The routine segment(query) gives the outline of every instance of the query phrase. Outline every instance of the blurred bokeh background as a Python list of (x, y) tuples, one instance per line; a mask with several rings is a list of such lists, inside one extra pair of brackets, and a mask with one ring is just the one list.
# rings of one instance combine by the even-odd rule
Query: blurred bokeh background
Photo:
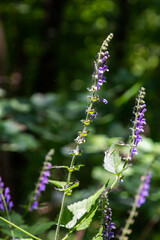
[[(111, 56), (108, 63), (110, 71), (107, 75), (107, 84), (103, 85), (100, 95), (109, 101), (108, 106), (100, 102), (96, 107), (98, 117), (91, 126), (87, 142), (83, 148), (84, 154), (77, 161), (85, 165), (81, 171), (75, 174), (74, 178), (80, 180), (79, 192), (75, 190), (73, 198), (67, 199), (68, 203), (88, 196), (97, 190), (100, 185), (110, 176), (102, 167), (105, 150), (116, 140), (126, 141), (129, 135), (133, 117), (133, 108), (138, 91), (141, 86), (146, 87), (147, 121), (144, 132), (145, 138), (139, 149), (139, 155), (135, 156), (135, 161), (131, 170), (127, 172), (124, 181), (110, 196), (110, 202), (113, 214), (113, 219), (119, 232), (125, 221), (142, 175), (152, 162), (153, 175), (150, 198), (141, 209), (133, 227), (133, 232), (129, 239), (145, 239), (160, 240), (160, 234), (160, 108), (160, 0), (91, 0), (23, 0), (1, 0), (0, 5), (0, 175), (5, 183), (10, 187), (15, 211), (23, 213), (23, 206), (29, 202), (30, 194), (34, 187), (46, 154), (50, 148), (54, 148), (53, 164), (63, 165), (68, 163), (70, 159), (68, 152), (72, 147), (78, 131), (82, 128), (80, 120), (84, 118), (87, 101), (87, 87), (91, 87), (91, 76), (94, 69), (94, 61), (101, 44), (110, 32), (114, 32), (114, 38), (110, 44), (109, 51)], [(52, 186), (48, 186), (47, 191), (41, 198), (40, 202), (48, 201), (50, 207), (47, 211), (36, 212), (26, 218), (26, 223), (37, 222), (43, 222), (53, 220), (56, 215), (61, 195), (53, 190)], [(83, 240), (92, 239), (98, 228), (98, 215), (90, 229), (84, 235)], [(60, 170), (53, 170), (52, 177), (57, 180), (63, 180), (67, 173)], [(55, 230), (50, 229), (47, 234), (43, 235), (44, 239), (51, 240)], [(75, 234), (69, 238), (75, 240)]]

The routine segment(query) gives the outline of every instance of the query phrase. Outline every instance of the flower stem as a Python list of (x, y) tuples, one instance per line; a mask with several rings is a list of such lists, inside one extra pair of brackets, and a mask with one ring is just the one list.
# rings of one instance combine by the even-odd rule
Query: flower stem
[[(67, 193), (65, 192), (64, 191), (61, 205), (61, 207), (58, 219), (57, 227), (56, 229), (55, 240), (58, 240), (59, 231), (60, 229), (60, 225), (64, 209), (64, 206)], [(70, 166), (70, 169), (72, 169), (75, 163), (76, 157), (76, 155), (73, 155), (72, 158)], [(72, 171), (69, 171), (68, 174), (67, 181), (67, 185), (70, 182), (72, 174)], [(88, 121), (89, 117), (89, 113), (86, 114), (86, 120), (84, 121)], [(87, 127), (85, 126), (84, 125), (82, 132), (82, 133), (86, 131)], [(93, 103), (91, 101), (89, 108), (90, 111), (92, 108)], [(76, 144), (76, 149), (74, 150), (79, 150), (79, 143)]]
[(137, 198), (133, 205), (132, 209), (128, 218), (126, 222), (125, 226), (121, 235), (119, 239), (120, 240), (125, 240), (125, 237), (128, 233), (129, 235), (129, 226), (132, 224), (134, 216), (135, 216), (137, 205)]
[(60, 229), (60, 225), (63, 213), (65, 200), (66, 198), (66, 192), (64, 192), (63, 195), (61, 206), (61, 207), (58, 220), (56, 231), (55, 238), (55, 240), (58, 240), (59, 231)]
[[(0, 216), (0, 219), (3, 221), (16, 228), (22, 232), (26, 234), (34, 239), (39, 240), (43, 240), (35, 236), (30, 233), (19, 227), (13, 223), (4, 218)], [(13, 239), (15, 239), (14, 237)]]
[(129, 216), (124, 227), (121, 235), (119, 239), (120, 240), (125, 240), (125, 236), (129, 234), (130, 234), (129, 227), (133, 222), (133, 219), (136, 214), (137, 204), (138, 206), (139, 195), (142, 189), (143, 185), (141, 184), (138, 190), (138, 192), (135, 198), (135, 201), (134, 202)]
[[(60, 225), (64, 209), (64, 206), (67, 193), (65, 192), (64, 191), (61, 205), (61, 207), (58, 219), (57, 227), (56, 229), (55, 240), (58, 240), (59, 231), (60, 229)], [(76, 158), (75, 154), (74, 156), (73, 154), (70, 166), (70, 169), (72, 169), (74, 165)], [(67, 184), (69, 183), (71, 179), (72, 171), (69, 171), (67, 179)], [(78, 143), (76, 149), (80, 148), (79, 147), (79, 144)]]

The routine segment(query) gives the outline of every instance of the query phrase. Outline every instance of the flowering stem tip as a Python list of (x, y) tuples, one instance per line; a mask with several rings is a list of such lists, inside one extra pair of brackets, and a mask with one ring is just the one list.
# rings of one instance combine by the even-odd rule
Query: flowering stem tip
[(152, 174), (150, 171), (146, 177), (142, 177), (142, 179), (141, 179), (143, 182), (142, 187), (141, 185), (138, 197), (137, 207), (139, 208), (146, 200), (146, 198), (149, 194), (150, 182), (152, 175)]
[(113, 234), (112, 229), (115, 229), (115, 226), (113, 222), (111, 222), (112, 213), (111, 208), (106, 209), (108, 210), (104, 210), (106, 215), (105, 215), (104, 219), (103, 232), (103, 239), (106, 240), (111, 240), (109, 239), (114, 238), (114, 232)]
[(142, 136), (140, 136), (140, 132), (144, 132), (143, 125), (146, 124), (146, 119), (144, 117), (144, 113), (145, 113), (147, 109), (146, 110), (146, 105), (144, 99), (145, 93), (145, 89), (142, 87), (139, 92), (138, 98), (136, 100), (136, 104), (135, 109), (137, 110), (133, 113), (135, 114), (135, 119), (133, 123), (132, 133), (132, 137), (131, 144), (132, 145), (131, 150), (131, 154), (130, 156), (132, 161), (133, 156), (136, 154), (137, 154), (137, 147), (138, 143), (142, 140)]
[(40, 176), (36, 185), (36, 190), (35, 188), (34, 196), (33, 198), (31, 207), (28, 209), (31, 211), (38, 208), (38, 199), (42, 191), (45, 191), (46, 187), (46, 186), (48, 183), (48, 182), (50, 175), (50, 169), (52, 168), (52, 164), (49, 162), (52, 160), (52, 156), (54, 152), (54, 151), (55, 150), (51, 149), (48, 154), (47, 154), (41, 171)]
[(149, 194), (150, 181), (152, 176), (152, 173), (149, 171), (147, 175), (141, 177), (141, 183), (139, 187), (137, 195), (135, 196), (135, 200), (133, 204), (132, 208), (130, 212), (130, 214), (127, 220), (120, 237), (119, 240), (124, 240), (128, 239), (127, 234), (128, 236), (131, 232), (131, 229), (129, 229), (130, 225), (133, 224), (134, 220), (134, 217), (137, 216), (137, 208), (140, 208), (143, 203), (145, 203), (146, 199), (146, 198)]

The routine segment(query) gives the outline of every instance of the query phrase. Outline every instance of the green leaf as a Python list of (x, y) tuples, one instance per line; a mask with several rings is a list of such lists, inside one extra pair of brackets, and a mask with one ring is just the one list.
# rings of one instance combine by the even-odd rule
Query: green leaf
[(34, 225), (29, 227), (27, 230), (34, 235), (38, 235), (43, 233), (47, 230), (52, 226), (55, 224), (53, 222), (41, 223), (41, 222)]
[(4, 120), (6, 121), (2, 122), (2, 128), (5, 133), (11, 136), (15, 135), (21, 132), (21, 127), (19, 123), (14, 121), (15, 120), (7, 119), (9, 120)]
[[(10, 216), (11, 221), (20, 226), (20, 225), (24, 225), (24, 221), (21, 215), (18, 213), (14, 211), (13, 210)], [(0, 226), (4, 228), (9, 229), (10, 232), (10, 230), (9, 225), (5, 222), (1, 220), (0, 221)], [(7, 216), (4, 217), (7, 219)]]
[(65, 191), (69, 190), (73, 190), (71, 189), (75, 188), (79, 186), (79, 182), (78, 181), (76, 182), (72, 185), (68, 187)]
[(32, 95), (31, 99), (31, 103), (36, 107), (41, 109), (49, 106), (54, 103), (57, 97), (56, 94), (44, 94), (36, 93)]
[[(9, 236), (12, 236), (11, 233), (10, 229), (9, 224), (6, 224), (6, 226), (3, 225), (2, 229), (1, 227), (1, 232)], [(23, 232), (18, 230), (19, 229), (14, 228), (14, 233), (15, 237), (20, 238), (22, 238), (26, 236), (27, 235)], [(28, 230), (28, 226), (26, 225), (19, 225), (17, 226), (24, 230)], [(1, 223), (1, 219), (0, 221)]]
[(74, 170), (78, 171), (79, 170), (81, 169), (79, 168), (85, 166), (82, 164), (79, 165), (75, 165), (74, 168)]
[[(26, 234), (33, 238), (34, 239), (41, 240), (41, 239), (37, 237), (25, 230), (26, 229), (30, 228), (26, 225), (19, 226), (0, 216), (0, 222), (3, 221), (8, 224), (14, 227), (14, 233), (16, 237), (18, 236), (17, 235), (21, 234), (21, 235), (20, 237), (19, 235), (18, 238), (26, 237), (24, 236), (21, 236), (23, 235), (25, 234), (26, 235)], [(10, 236), (11, 233), (10, 230), (9, 233), (7, 228), (5, 229), (3, 228), (0, 230)]]
[(137, 93), (141, 86), (141, 84), (142, 83), (138, 82), (136, 83), (130, 88), (120, 97), (115, 101), (116, 106), (119, 107), (124, 104), (136, 94), (137, 94)]
[[(50, 180), (48, 181), (58, 187), (60, 187), (64, 189), (64, 188), (67, 184), (67, 182), (63, 181)], [(72, 182), (68, 183), (71, 184), (72, 184)]]
[[(72, 214), (68, 209), (68, 208), (65, 207), (64, 209), (62, 218), (60, 226), (62, 227), (66, 227), (66, 224), (71, 220), (73, 215)], [(56, 217), (55, 221), (54, 222), (57, 226), (59, 215), (59, 213)]]
[(69, 167), (67, 166), (53, 166), (52, 168), (60, 169), (61, 168), (65, 168), (69, 170)]
[[(72, 220), (66, 224), (66, 227), (70, 229), (74, 227), (76, 225), (77, 221), (81, 219), (86, 213), (89, 213), (92, 208), (96, 203), (102, 193), (105, 189), (105, 185), (100, 189), (95, 193), (95, 194), (91, 196), (87, 199), (82, 200), (68, 206), (68, 210), (69, 209), (71, 213), (72, 211), (73, 216)], [(89, 219), (88, 221), (90, 221)]]
[[(26, 225), (24, 225), (24, 221), (21, 215), (13, 211), (12, 212), (10, 216), (12, 222), (20, 227), (25, 230), (29, 229), (28, 228), (28, 226)], [(0, 219), (1, 232), (2, 232), (7, 235), (10, 236), (11, 236), (11, 233), (9, 224), (1, 220)], [(20, 237), (25, 237), (26, 235), (26, 234), (22, 232), (15, 228), (14, 227), (14, 231), (15, 237), (22, 238)], [(7, 218), (6, 216), (5, 218)]]
[(14, 211), (13, 210), (10, 216), (11, 220), (11, 221), (18, 225), (23, 225), (24, 224), (24, 220), (22, 216), (18, 213)]
[(73, 171), (73, 170), (77, 171), (81, 169), (79, 168), (85, 166), (82, 164), (79, 165), (76, 165), (72, 168), (67, 167), (69, 166), (53, 166), (52, 168), (60, 169), (63, 168), (67, 169), (69, 171)]
[(103, 234), (102, 236), (103, 231), (103, 227), (101, 227), (99, 231), (95, 237), (91, 239), (94, 240), (103, 240)]
[(15, 100), (14, 98), (10, 100), (10, 106), (15, 110), (19, 112), (24, 112), (25, 113), (30, 111), (31, 109), (31, 105), (25, 102), (22, 102), (21, 98), (20, 100), (16, 99)]
[(121, 157), (119, 157), (119, 152), (115, 149), (117, 148), (112, 147), (115, 145), (112, 145), (108, 152), (105, 152), (104, 163), (104, 169), (114, 174), (116, 174), (120, 172), (121, 172), (122, 168), (121, 163)]
[(5, 226), (1, 227), (1, 233), (3, 233), (9, 236), (11, 236), (11, 232), (9, 227), (8, 224)]
[(79, 182), (75, 182), (73, 185), (73, 182), (70, 182), (69, 184), (66, 182), (61, 181), (49, 180), (49, 182), (57, 186), (58, 187), (57, 190), (59, 191), (63, 191), (67, 193), (67, 195), (71, 195), (72, 189), (77, 187), (79, 186)]
[(96, 206), (96, 207), (88, 217), (86, 217), (86, 219), (79, 224), (77, 228), (76, 226), (76, 229), (77, 231), (82, 230), (88, 228), (91, 222), (92, 222), (92, 218), (93, 218), (97, 210), (98, 206)]
[(39, 145), (39, 144), (35, 137), (27, 133), (23, 133), (16, 135), (12, 138), (10, 138), (10, 142), (12, 143), (6, 143), (2, 144), (1, 149), (4, 151), (15, 151), (22, 152), (28, 150), (28, 149), (33, 150), (37, 149)]

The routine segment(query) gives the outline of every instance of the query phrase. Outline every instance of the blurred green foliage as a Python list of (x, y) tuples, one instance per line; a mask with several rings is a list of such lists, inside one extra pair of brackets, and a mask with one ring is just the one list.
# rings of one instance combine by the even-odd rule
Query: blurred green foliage
[[(160, 134), (160, 83), (159, 79), (160, 59), (160, 9), (158, 0), (120, 0), (116, 1), (110, 0), (70, 0), (66, 1), (46, 0), (37, 1), (33, 0), (15, 1), (5, 0), (0, 3), (0, 138), (1, 162), (0, 174), (9, 182), (17, 211), (20, 204), (29, 202), (29, 194), (33, 189), (46, 153), (51, 147), (56, 150), (54, 157), (53, 164), (65, 165), (69, 162), (68, 152), (72, 149), (73, 141), (81, 127), (79, 120), (83, 118), (87, 100), (86, 88), (91, 86), (90, 80), (93, 69), (93, 62), (103, 40), (111, 31), (115, 35), (109, 49), (111, 57), (108, 64), (110, 71), (107, 76), (107, 81), (99, 95), (108, 99), (109, 103), (106, 107), (101, 102), (96, 106), (99, 116), (91, 126), (87, 144), (83, 148), (84, 152), (83, 156), (79, 158), (78, 162), (86, 165), (73, 177), (80, 180), (80, 193), (74, 192), (72, 201), (87, 197), (98, 188), (98, 182), (103, 183), (111, 176), (102, 168), (104, 153), (115, 140), (126, 140), (130, 132), (132, 111), (138, 90), (143, 85), (146, 89), (146, 95), (147, 111), (146, 115), (147, 123), (144, 133), (146, 137), (139, 148), (139, 155), (135, 158), (134, 167), (127, 171), (124, 181), (110, 197), (113, 210), (113, 217), (117, 227), (122, 227), (131, 204), (142, 175), (149, 164), (153, 161), (153, 179), (151, 185), (151, 193), (149, 201), (142, 208), (133, 227), (133, 233), (129, 239), (145, 239), (160, 240), (160, 205), (159, 176)], [(58, 202), (61, 196), (54, 192), (48, 187), (47, 193), (43, 195), (41, 201), (51, 201), (52, 205), (49, 215), (53, 219), (57, 212)], [(98, 215), (91, 228), (84, 236), (84, 240), (90, 239), (97, 230)], [(61, 181), (66, 174), (64, 170), (53, 170), (53, 178)], [(34, 218), (45, 222), (47, 218), (46, 214), (35, 213)], [(50, 231), (44, 238), (49, 240), (53, 238), (54, 231)], [(67, 203), (71, 203), (69, 198)]]

